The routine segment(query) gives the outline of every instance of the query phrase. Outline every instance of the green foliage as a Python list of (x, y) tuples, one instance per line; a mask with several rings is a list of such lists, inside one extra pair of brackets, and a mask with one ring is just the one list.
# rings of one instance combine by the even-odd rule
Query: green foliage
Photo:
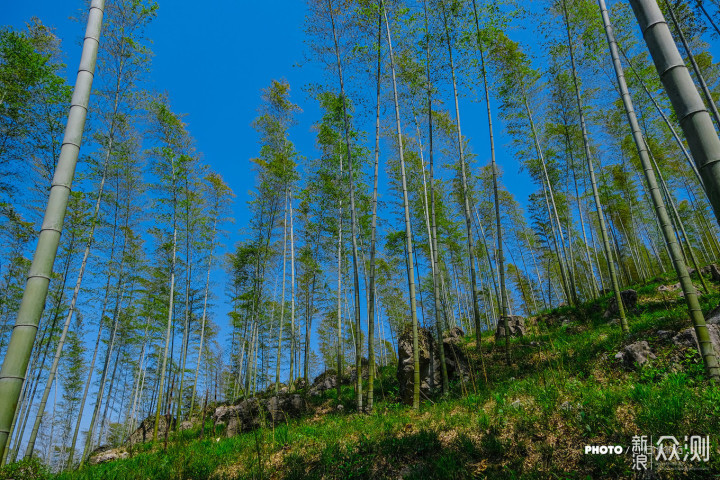
[(49, 480), (51, 477), (50, 473), (46, 466), (42, 464), (38, 458), (33, 457), (31, 458), (25, 458), (17, 462), (0, 467), (0, 480)]
[[(63, 480), (112, 478), (131, 479), (139, 472), (147, 479), (261, 478), (271, 471), (280, 478), (409, 478), (547, 478), (552, 472), (564, 478), (628, 477), (632, 472), (627, 457), (600, 458), (573, 454), (587, 444), (609, 444), (628, 445), (633, 434), (651, 435), (709, 433), (720, 430), (720, 388), (707, 381), (695, 349), (679, 350), (650, 335), (657, 329), (685, 328), (684, 304), (677, 300), (660, 310), (647, 307), (631, 322), (631, 337), (648, 339), (659, 358), (635, 372), (625, 372), (616, 366), (612, 357), (624, 344), (623, 336), (601, 316), (597, 301), (576, 309), (568, 307), (547, 314), (572, 318), (570, 325), (555, 326), (544, 321), (524, 339), (512, 339), (515, 365), (507, 367), (501, 360), (504, 350), (490, 338), (484, 339), (483, 349), (489, 384), (484, 385), (474, 348), (468, 351), (476, 376), (466, 395), (458, 384), (448, 397), (435, 403), (427, 401), (417, 413), (397, 403), (394, 365), (379, 370), (374, 413), (362, 415), (351, 413), (354, 405), (354, 390), (346, 383), (339, 398), (344, 412), (334, 411), (314, 420), (301, 419), (227, 439), (218, 431), (216, 438), (197, 439), (199, 428), (176, 434), (165, 453), (157, 446), (138, 445), (132, 458), (57, 476)], [(338, 406), (334, 390), (308, 400), (317, 407)], [(708, 474), (720, 472), (720, 462), (716, 459), (708, 465)], [(720, 293), (704, 300), (705, 309), (720, 301)], [(679, 353), (678, 363), (665, 360)], [(258, 467), (258, 447), (264, 467)], [(654, 289), (642, 297), (652, 298)]]

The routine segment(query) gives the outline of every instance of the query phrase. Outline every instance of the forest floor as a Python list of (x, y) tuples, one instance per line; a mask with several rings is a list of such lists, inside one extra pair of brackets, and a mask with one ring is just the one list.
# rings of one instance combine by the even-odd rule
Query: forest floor
[[(678, 332), (691, 326), (685, 302), (678, 293), (658, 293), (657, 286), (673, 283), (669, 276), (635, 288), (639, 295), (638, 310), (629, 314), (630, 336), (624, 337), (618, 327), (602, 317), (608, 296), (576, 308), (563, 307), (544, 318), (569, 320), (564, 323), (540, 320), (523, 339), (512, 339), (512, 365), (505, 365), (504, 343), (496, 345), (492, 335), (485, 334), (479, 355), (473, 338), (465, 338), (465, 347), (472, 360), (474, 376), (469, 382), (455, 383), (449, 395), (424, 401), (418, 412), (398, 403), (394, 366), (382, 368), (375, 392), (376, 404), (372, 414), (355, 414), (353, 387), (343, 386), (339, 411), (336, 390), (328, 390), (323, 397), (310, 400), (323, 413), (228, 438), (221, 433), (211, 436), (212, 423), (207, 422), (205, 438), (199, 438), (199, 427), (173, 434), (166, 451), (161, 442), (135, 445), (129, 458), (48, 477), (59, 480), (120, 479), (399, 479), (529, 478), (534, 479), (669, 478), (720, 478), (720, 386), (707, 382), (702, 363), (695, 349), (679, 347), (656, 333), (660, 330)], [(682, 463), (702, 470), (658, 470), (658, 463), (641, 475), (633, 470), (632, 439), (646, 434), (648, 443), (669, 434), (681, 441), (693, 435), (709, 435), (712, 443), (709, 462)], [(625, 370), (614, 356), (625, 345), (646, 339), (657, 358), (637, 370)], [(585, 445), (622, 445), (624, 454), (585, 454)], [(705, 314), (720, 303), (720, 288), (713, 284), (711, 294), (701, 296)], [(0, 478), (13, 478), (7, 470)]]

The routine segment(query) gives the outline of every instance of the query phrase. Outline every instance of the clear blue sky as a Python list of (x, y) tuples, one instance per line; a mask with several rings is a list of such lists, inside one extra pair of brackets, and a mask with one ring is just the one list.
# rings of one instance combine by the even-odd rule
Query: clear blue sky
[[(206, 163), (223, 176), (237, 196), (234, 206), (235, 225), (231, 225), (226, 247), (231, 248), (239, 238), (238, 231), (248, 218), (246, 202), (255, 177), (251, 173), (249, 159), (257, 156), (259, 148), (251, 123), (257, 114), (261, 90), (269, 85), (272, 79), (286, 78), (290, 82), (294, 101), (301, 104), (305, 113), (299, 116), (299, 123), (292, 131), (292, 138), (303, 155), (312, 156), (314, 149), (314, 135), (309, 129), (319, 114), (313, 102), (306, 101), (301, 87), (309, 82), (318, 81), (321, 74), (313, 64), (294, 67), (304, 61), (303, 24), (306, 3), (300, 0), (256, 2), (221, 1), (208, 4), (208, 8), (198, 8), (198, 2), (186, 0), (160, 2), (158, 15), (148, 32), (155, 55), (148, 88), (168, 92), (174, 111), (187, 114), (185, 120)], [(39, 0), (32, 2), (8, 2), (4, 7), (2, 23), (21, 30), (33, 15), (55, 29), (62, 42), (69, 84), (73, 84), (80, 54), (85, 25), (70, 18), (84, 13), (90, 2), (77, 0), (65, 1)], [(217, 292), (215, 320), (223, 329), (227, 324), (223, 273), (217, 270), (213, 276)]]
[[(257, 138), (250, 125), (256, 114), (261, 89), (269, 85), (272, 79), (286, 78), (291, 83), (293, 99), (307, 112), (299, 117), (300, 124), (293, 130), (293, 140), (304, 155), (312, 155), (315, 139), (309, 127), (318, 116), (316, 107), (305, 99), (300, 87), (318, 79), (321, 74), (314, 65), (294, 66), (303, 62), (303, 23), (306, 3), (300, 0), (256, 2), (219, 1), (208, 4), (208, 8), (198, 8), (198, 2), (186, 0), (174, 0), (170, 2), (160, 2), (160, 10), (147, 35), (153, 40), (154, 59), (149, 86), (159, 91), (168, 91), (174, 111), (187, 114), (189, 129), (206, 161), (227, 180), (237, 195), (235, 215), (239, 225), (246, 217), (246, 192), (252, 187), (253, 177), (248, 174), (249, 160), (258, 154)], [(31, 2), (8, 2), (4, 7), (2, 23), (20, 29), (34, 15), (44, 23), (55, 28), (62, 41), (69, 82), (73, 84), (80, 53), (80, 44), (85, 26), (69, 18), (86, 9), (89, 2), (76, 0), (66, 1), (39, 0)]]
[[(231, 248), (239, 239), (238, 231), (248, 220), (246, 201), (254, 183), (249, 160), (258, 155), (257, 135), (250, 125), (257, 114), (261, 91), (274, 79), (286, 78), (291, 84), (293, 101), (305, 111), (298, 116), (299, 123), (291, 132), (291, 137), (302, 156), (315, 156), (315, 133), (311, 131), (311, 125), (321, 117), (315, 101), (306, 97), (302, 89), (307, 83), (323, 81), (324, 76), (318, 64), (304, 63), (306, 50), (304, 30), (305, 0), (278, 0), (262, 2), (214, 2), (205, 8), (190, 0), (160, 2), (158, 14), (147, 34), (153, 41), (154, 58), (148, 87), (160, 91), (168, 91), (174, 112), (187, 114), (185, 120), (206, 163), (223, 176), (237, 196), (234, 207), (235, 225), (231, 227), (226, 247)], [(10, 2), (3, 11), (3, 23), (19, 29), (34, 15), (45, 24), (54, 27), (62, 42), (69, 83), (73, 85), (80, 54), (80, 46), (85, 26), (69, 17), (82, 17), (90, 2), (82, 0), (38, 0), (31, 2)], [(483, 165), (489, 161), (486, 118), (483, 104), (471, 96), (460, 100), (464, 135), (471, 139), (471, 150), (478, 154), (478, 164)], [(509, 140), (500, 132), (498, 148), (498, 162), (505, 172), (504, 183), (524, 204), (526, 193), (534, 190), (525, 174), (518, 175), (518, 164), (502, 148)], [(213, 275), (217, 297), (214, 319), (224, 331), (227, 325), (223, 272), (217, 271)], [(445, 108), (451, 108), (447, 97)], [(503, 130), (499, 121), (496, 128)]]
[[(290, 83), (292, 100), (304, 109), (290, 135), (301, 155), (309, 157), (315, 155), (315, 134), (310, 127), (321, 117), (315, 101), (306, 97), (302, 87), (313, 82), (322, 82), (326, 78), (318, 64), (304, 62), (306, 49), (304, 30), (305, 0), (273, 0), (262, 2), (219, 1), (200, 8), (198, 2), (187, 0), (160, 1), (158, 14), (147, 32), (153, 43), (154, 58), (148, 88), (168, 92), (174, 112), (186, 114), (185, 120), (206, 163), (223, 176), (237, 196), (234, 206), (235, 225), (231, 226), (226, 245), (229, 250), (240, 239), (239, 230), (248, 220), (247, 200), (255, 182), (248, 160), (258, 155), (257, 135), (250, 125), (257, 114), (261, 91), (274, 79), (286, 78)], [(32, 2), (9, 2), (3, 14), (3, 23), (19, 29), (33, 16), (55, 29), (62, 42), (69, 84), (74, 83), (85, 25), (70, 18), (83, 18), (90, 1), (84, 0), (36, 0)], [(483, 104), (471, 96), (460, 100), (464, 135), (471, 139), (471, 150), (479, 154), (478, 163), (483, 165), (489, 162), (487, 124)], [(510, 140), (499, 133), (498, 162), (506, 174), (504, 182), (523, 204), (526, 193), (534, 189), (525, 174), (517, 175), (518, 165), (501, 146)], [(229, 307), (224, 296), (226, 276), (217, 269), (213, 275), (216, 297), (213, 319), (227, 333)], [(225, 336), (221, 333), (219, 340), (225, 345)], [(451, 108), (447, 97), (445, 108)]]

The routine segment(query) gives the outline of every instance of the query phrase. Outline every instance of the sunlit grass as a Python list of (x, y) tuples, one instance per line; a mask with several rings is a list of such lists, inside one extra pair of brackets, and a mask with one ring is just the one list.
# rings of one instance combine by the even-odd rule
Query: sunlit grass
[[(354, 397), (352, 386), (344, 385), (339, 402), (334, 389), (311, 401), (316, 406), (323, 406), (328, 413), (227, 438), (219, 432), (211, 438), (212, 424), (206, 424), (206, 437), (199, 440), (200, 426), (172, 436), (166, 452), (160, 443), (134, 446), (131, 458), (57, 475), (57, 480), (124, 479), (293, 479), (308, 478), (347, 479), (404, 478), (412, 479), (473, 478), (623, 478), (632, 476), (630, 456), (583, 455), (584, 445), (630, 445), (632, 435), (716, 435), (720, 430), (720, 388), (705, 379), (703, 366), (694, 350), (683, 351), (654, 337), (655, 330), (679, 330), (690, 326), (683, 299), (676, 296), (659, 304), (648, 301), (629, 316), (631, 335), (625, 340), (618, 327), (608, 324), (597, 301), (574, 310), (565, 307), (562, 313), (573, 318), (569, 325), (548, 327), (541, 321), (526, 338), (512, 340), (512, 365), (504, 364), (504, 343), (496, 344), (491, 336), (484, 337), (480, 356), (474, 348), (474, 337), (465, 339), (473, 370), (470, 382), (455, 382), (449, 395), (425, 401), (418, 413), (398, 403), (394, 367), (383, 368), (376, 383), (375, 408), (371, 414), (353, 413)], [(627, 341), (648, 340), (659, 358), (637, 371), (627, 372), (615, 363), (614, 355)], [(709, 469), (685, 478), (703, 478), (720, 472), (720, 452), (713, 450)], [(715, 291), (701, 300), (706, 312), (720, 302), (720, 295)], [(643, 297), (650, 300), (661, 280), (639, 289)], [(40, 471), (35, 478), (46, 478)]]

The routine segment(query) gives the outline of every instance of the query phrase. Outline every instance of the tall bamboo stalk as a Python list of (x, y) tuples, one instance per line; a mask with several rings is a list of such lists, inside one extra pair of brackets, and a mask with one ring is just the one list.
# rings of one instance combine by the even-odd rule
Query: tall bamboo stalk
[(693, 69), (706, 101), (715, 121), (716, 125), (720, 128), (720, 115), (708, 87), (704, 77), (701, 72), (692, 51), (675, 15), (673, 8), (668, 0), (665, 0), (666, 5), (676, 32), (679, 37)]
[(373, 187), (369, 267), (368, 310), (368, 350), (369, 370), (367, 404), (367, 410), (372, 410), (374, 403), (375, 358), (375, 352), (373, 339), (375, 330), (376, 298), (375, 257), (376, 251), (377, 216), (380, 140), (380, 112), (381, 90), (382, 52), (382, 28), (383, 18), (382, 13), (378, 10), (377, 57), (376, 84), (376, 111), (375, 134), (374, 161)]
[(717, 220), (720, 222), (720, 140), (711, 119), (680, 54), (656, 0), (629, 0), (633, 9), (661, 80), (668, 94), (698, 169), (701, 175)]
[[(163, 393), (167, 363), (168, 352), (170, 343), (172, 321), (174, 310), (175, 269), (176, 267), (177, 242), (177, 190), (175, 185), (177, 172), (176, 174), (175, 157), (171, 158), (172, 177), (173, 199), (173, 235), (172, 252), (168, 314), (164, 352), (163, 356), (162, 367), (160, 371), (158, 396), (153, 434), (153, 441), (157, 441), (157, 435), (159, 427), (160, 415), (162, 407)], [(165, 428), (169, 429), (171, 425), (167, 424)]]
[(0, 452), (4, 452), (34, 343), (39, 321), (45, 305), (53, 265), (58, 248), (72, 183), (77, 162), (87, 113), (96, 63), (103, 16), (104, 0), (92, 0), (90, 7), (80, 63), (60, 155), (52, 183), (47, 207), (35, 253), (15, 325), (0, 373)]
[[(342, 102), (344, 137), (348, 164), (350, 197), (351, 231), (353, 262), (354, 307), (355, 329), (360, 332), (361, 321), (360, 316), (360, 294), (357, 238), (358, 234), (355, 203), (354, 186), (354, 172), (353, 159), (350, 141), (350, 131), (344, 82), (342, 63), (334, 17), (332, 0), (328, 0), (328, 5), (332, 29), (340, 89), (340, 95)], [(361, 336), (358, 332), (356, 336), (355, 354), (356, 380), (356, 400), (358, 411), (363, 410), (361, 359), (362, 348), (360, 344)]]
[(400, 166), (406, 234), (406, 247), (408, 259), (408, 279), (412, 325), (414, 373), (413, 409), (419, 409), (420, 387), (420, 369), (418, 339), (418, 326), (414, 269), (413, 239), (412, 235), (406, 174), (399, 102), (395, 65), (391, 36), (386, 7), (383, 0), (379, 0), (382, 9), (385, 22), (392, 78), (396, 124), (396, 128)]
[[(600, 199), (594, 172), (593, 161), (590, 149), (588, 136), (584, 113), (584, 109), (580, 93), (578, 78), (574, 55), (573, 42), (571, 32), (570, 22), (567, 7), (566, 0), (562, 0), (563, 15), (567, 34), (573, 81), (578, 109), (585, 153), (598, 216), (601, 234), (603, 241), (610, 278), (617, 306), (620, 319), (620, 327), (625, 334), (629, 333), (629, 328), (621, 295), (616, 273), (614, 267), (602, 205)], [(621, 266), (620, 261), (618, 257), (618, 261)]]
[(643, 168), (657, 216), (661, 224), (666, 243), (672, 256), (673, 264), (680, 281), (697, 337), (698, 342), (708, 376), (715, 381), (720, 381), (720, 369), (703, 315), (700, 306), (697, 295), (680, 252), (680, 248), (670, 225), (670, 220), (657, 183), (644, 138), (641, 133), (630, 95), (628, 91), (622, 67), (619, 58), (614, 34), (607, 11), (604, 0), (598, 0), (618, 82), (626, 112), (632, 131), (633, 136)]

